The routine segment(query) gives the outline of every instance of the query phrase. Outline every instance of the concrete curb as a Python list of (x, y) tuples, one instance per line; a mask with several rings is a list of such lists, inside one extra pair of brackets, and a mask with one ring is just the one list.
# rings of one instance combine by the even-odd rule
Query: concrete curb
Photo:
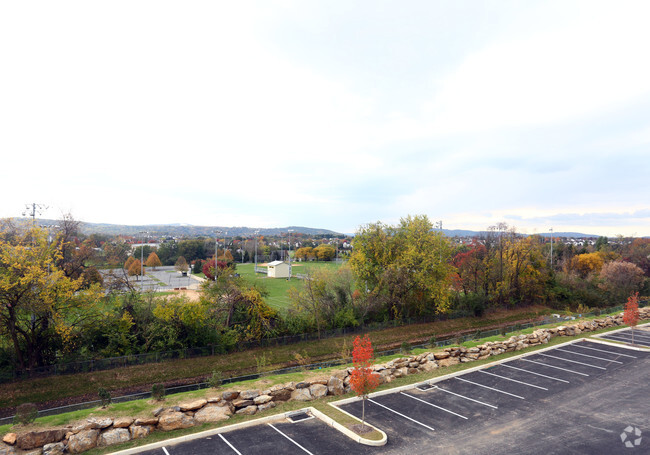
[[(366, 424), (383, 435), (381, 440), (372, 440), (364, 438), (345, 427), (320, 411), (312, 407), (311, 410), (312, 414), (321, 420), (344, 434), (356, 442), (364, 445), (373, 446), (384, 446), (387, 442), (387, 437), (386, 433), (374, 426), (366, 422)], [(358, 418), (340, 409), (335, 407), (336, 410), (345, 414), (360, 422), (362, 422)]]
[[(560, 347), (572, 344), (583, 340), (578, 339), (540, 349), (530, 352), (526, 352), (519, 355), (498, 360), (485, 364), (465, 369), (452, 373), (431, 379), (403, 386), (388, 389), (373, 393), (367, 396), (372, 398), (395, 393), (415, 388), (424, 385), (430, 385), (458, 376), (488, 368), (506, 362), (533, 355)], [(352, 397), (338, 401), (329, 403), (331, 405), (339, 409), (338, 406), (361, 400), (361, 397)]]
[[(286, 412), (281, 414), (277, 414), (252, 420), (217, 428), (203, 431), (161, 441), (115, 452), (111, 452), (112, 455), (130, 455), (145, 451), (190, 441), (226, 432), (245, 428), (271, 422), (285, 419), (290, 415), (300, 411), (300, 410)], [(308, 411), (307, 407), (301, 411)]]
[[(610, 334), (614, 334), (628, 329), (631, 327), (627, 326), (619, 329), (614, 330), (599, 334), (593, 335), (590, 339), (590, 341), (598, 342), (598, 343), (611, 345), (637, 351), (644, 352), (650, 352), (650, 348), (643, 347), (637, 346), (632, 346), (628, 344), (623, 344), (626, 342), (615, 340), (611, 340), (602, 337)], [(638, 325), (636, 327), (650, 327), (650, 322)]]
[[(376, 441), (363, 438), (345, 427), (320, 411), (312, 407), (307, 407), (301, 409), (286, 412), (239, 423), (177, 437), (115, 452), (109, 452), (113, 455), (131, 455), (146, 451), (187, 442), (206, 437), (259, 425), (283, 420), (294, 414), (301, 412), (306, 412), (310, 413), (327, 425), (339, 431), (356, 442), (366, 445), (373, 446), (382, 446), (386, 444), (387, 440), (387, 435), (382, 431), (371, 425), (367, 424), (382, 434), (382, 439)], [(356, 420), (360, 420), (353, 416), (352, 416)]]

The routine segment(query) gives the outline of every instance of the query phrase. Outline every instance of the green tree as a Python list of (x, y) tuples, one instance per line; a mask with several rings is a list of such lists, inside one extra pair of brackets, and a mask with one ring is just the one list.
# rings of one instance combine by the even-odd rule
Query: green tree
[(380, 305), (387, 309), (391, 318), (417, 316), (429, 313), (442, 313), (448, 311), (450, 304), (449, 298), (453, 268), (450, 264), (451, 247), (448, 238), (438, 231), (434, 231), (432, 224), (426, 215), (403, 218), (397, 226), (388, 226), (378, 223), (364, 226), (358, 230), (353, 242), (354, 250), (350, 258), (349, 263), (362, 289), (367, 287), (367, 298), (378, 300)]

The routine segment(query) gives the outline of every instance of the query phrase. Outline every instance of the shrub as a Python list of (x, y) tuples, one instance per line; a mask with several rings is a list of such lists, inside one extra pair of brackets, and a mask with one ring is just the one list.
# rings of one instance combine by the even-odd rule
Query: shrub
[(429, 346), (432, 348), (436, 347), (436, 338), (435, 334), (431, 336), (429, 340)]
[(100, 387), (98, 390), (98, 395), (100, 399), (102, 407), (106, 407), (111, 403), (112, 399), (110, 392), (105, 389), (106, 388)]
[(35, 404), (31, 403), (23, 403), (17, 407), (15, 416), (14, 417), (14, 424), (18, 424), (26, 425), (31, 423), (35, 420), (38, 415), (38, 410)]
[(410, 353), (411, 349), (410, 343), (406, 342), (406, 341), (402, 343), (401, 347), (401, 351), (406, 354)]
[(158, 383), (154, 384), (153, 384), (151, 393), (153, 398), (157, 401), (161, 401), (164, 399), (165, 395), (165, 389), (164, 384)]
[(211, 388), (217, 388), (221, 386), (223, 381), (223, 375), (221, 371), (217, 370), (213, 370), (211, 375), (208, 379), (208, 383)]

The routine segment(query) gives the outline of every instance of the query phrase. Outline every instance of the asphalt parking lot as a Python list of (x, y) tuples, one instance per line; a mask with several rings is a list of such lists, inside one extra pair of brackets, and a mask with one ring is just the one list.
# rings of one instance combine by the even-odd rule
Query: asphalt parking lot
[(375, 448), (358, 444), (313, 416), (296, 422), (287, 421), (263, 424), (250, 428), (246, 428), (218, 434), (208, 437), (173, 446), (167, 446), (141, 453), (148, 455), (200, 455), (217, 454), (240, 455), (257, 454), (308, 454), (339, 455), (354, 453), (362, 454), (381, 453)]
[(618, 330), (612, 333), (608, 333), (600, 335), (599, 338), (622, 342), (632, 345), (633, 344), (639, 346), (650, 348), (650, 326), (643, 326), (635, 329), (630, 329)]
[[(368, 421), (387, 433), (389, 443), (385, 449), (399, 449), (394, 453), (497, 454), (593, 454), (650, 453), (650, 437), (638, 437), (636, 432), (650, 434), (650, 401), (647, 395), (647, 378), (650, 373), (650, 353), (586, 341), (580, 341), (476, 371), (438, 382), (428, 390), (413, 389), (373, 398), (366, 410)], [(361, 404), (354, 401), (341, 407), (359, 417)], [(631, 442), (633, 447), (627, 448), (625, 442)], [(631, 427), (629, 434), (625, 430)]]
[[(650, 353), (599, 342), (579, 341), (517, 358), (421, 386), (396, 391), (369, 398), (366, 404), (366, 420), (388, 434), (388, 443), (381, 448), (360, 445), (315, 418), (295, 422), (283, 421), (216, 434), (209, 437), (142, 452), (148, 455), (231, 454), (368, 454), (593, 454), (650, 453), (650, 401), (647, 394), (648, 377), (650, 373)], [(356, 416), (361, 417), (361, 402), (353, 401), (339, 407)]]

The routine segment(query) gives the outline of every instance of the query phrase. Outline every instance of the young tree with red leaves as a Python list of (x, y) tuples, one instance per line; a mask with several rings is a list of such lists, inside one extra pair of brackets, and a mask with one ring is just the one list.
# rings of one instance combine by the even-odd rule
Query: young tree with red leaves
[(362, 427), (365, 426), (365, 402), (369, 393), (376, 389), (379, 384), (379, 376), (372, 370), (374, 350), (367, 334), (361, 339), (358, 335), (353, 342), (353, 353), (352, 351), (354, 369), (352, 370), (350, 380), (350, 385), (352, 389), (358, 396), (362, 397)]
[(632, 333), (632, 343), (634, 346), (634, 328), (637, 324), (639, 319), (638, 292), (636, 292), (629, 297), (626, 303), (623, 318), (623, 322), (629, 326), (630, 326)]

